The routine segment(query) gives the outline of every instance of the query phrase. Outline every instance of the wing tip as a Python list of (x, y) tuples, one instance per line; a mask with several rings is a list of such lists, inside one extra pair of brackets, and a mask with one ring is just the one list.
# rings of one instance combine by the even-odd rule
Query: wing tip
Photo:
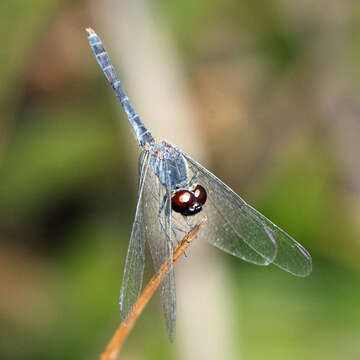
[(281, 269), (295, 276), (299, 277), (304, 278), (308, 276), (312, 273), (312, 265), (311, 256), (309, 262), (298, 267), (297, 268), (296, 270), (293, 269), (289, 266), (280, 265), (274, 261), (274, 264), (280, 268)]

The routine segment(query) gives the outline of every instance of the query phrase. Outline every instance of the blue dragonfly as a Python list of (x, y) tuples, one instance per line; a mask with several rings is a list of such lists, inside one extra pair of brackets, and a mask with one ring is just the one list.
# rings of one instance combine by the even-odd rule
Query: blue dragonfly
[[(168, 258), (171, 262), (174, 246), (192, 226), (191, 221), (197, 222), (206, 216), (207, 223), (200, 235), (216, 247), (243, 260), (259, 265), (274, 264), (296, 276), (305, 277), (312, 272), (312, 260), (308, 251), (285, 232), (252, 207), (213, 174), (180, 149), (164, 141), (156, 141), (135, 110), (125, 92), (101, 40), (94, 30), (87, 29), (89, 43), (101, 68), (119, 100), (135, 133), (141, 150), (139, 162), (138, 200), (125, 265), (119, 303), (121, 319), (125, 319), (138, 299), (142, 286), (145, 261), (145, 245), (149, 247), (155, 272)], [(174, 337), (176, 314), (174, 267), (160, 284), (160, 289), (167, 331), (170, 341)]]

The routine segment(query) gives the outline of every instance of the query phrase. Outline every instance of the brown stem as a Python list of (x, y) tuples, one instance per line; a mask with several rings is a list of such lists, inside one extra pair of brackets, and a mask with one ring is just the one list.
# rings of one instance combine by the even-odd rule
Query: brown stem
[(136, 303), (124, 321), (119, 326), (100, 358), (100, 360), (115, 360), (125, 340), (132, 329), (137, 319), (143, 310), (162, 280), (168, 273), (173, 265), (181, 256), (205, 225), (206, 219), (203, 219), (200, 223), (194, 226), (176, 247), (173, 253), (173, 261), (171, 262), (169, 256), (150, 280)]

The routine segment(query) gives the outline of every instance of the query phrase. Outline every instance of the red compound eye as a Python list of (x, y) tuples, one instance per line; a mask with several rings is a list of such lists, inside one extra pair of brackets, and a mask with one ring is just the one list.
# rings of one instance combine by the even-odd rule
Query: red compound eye
[(183, 212), (191, 207), (195, 201), (195, 197), (193, 193), (187, 190), (183, 190), (176, 192), (172, 198), (172, 209), (176, 212), (183, 213)]
[(195, 187), (194, 194), (196, 199), (201, 205), (205, 204), (207, 198), (207, 194), (205, 188), (200, 185), (198, 185)]

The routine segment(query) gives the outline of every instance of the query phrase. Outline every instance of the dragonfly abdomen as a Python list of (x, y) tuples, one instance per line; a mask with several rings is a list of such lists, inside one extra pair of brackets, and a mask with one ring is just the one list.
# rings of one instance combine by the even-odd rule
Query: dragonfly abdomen
[(139, 142), (140, 146), (144, 147), (147, 144), (154, 142), (154, 138), (153, 137), (135, 110), (128, 98), (115, 71), (108, 54), (101, 40), (95, 32), (91, 29), (87, 29), (89, 42), (97, 60), (107, 79), (111, 85), (120, 101), (121, 104), (127, 116)]

